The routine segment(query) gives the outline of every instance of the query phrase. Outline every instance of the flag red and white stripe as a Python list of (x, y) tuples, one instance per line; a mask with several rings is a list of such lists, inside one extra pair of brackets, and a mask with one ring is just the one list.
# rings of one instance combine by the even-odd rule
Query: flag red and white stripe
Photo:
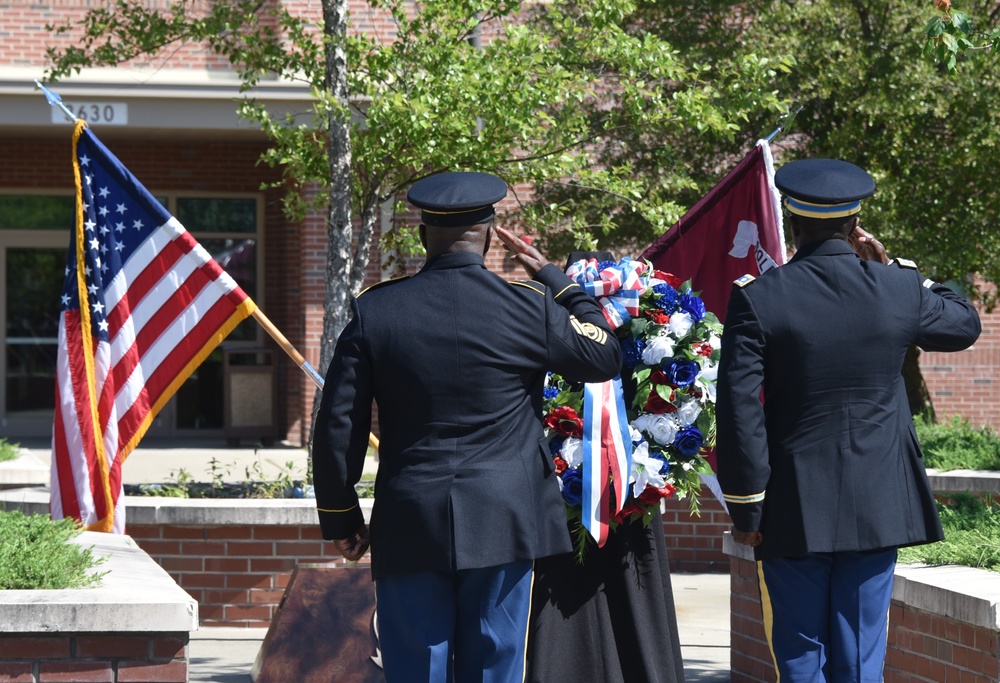
[(224, 337), (255, 310), (255, 304), (219, 265), (100, 142), (81, 120), (77, 122), (73, 138), (73, 162), (77, 199), (75, 231), (68, 252), (59, 327), (53, 435), (50, 514), (54, 518), (73, 517), (89, 530), (124, 532), (121, 467), (167, 401)]

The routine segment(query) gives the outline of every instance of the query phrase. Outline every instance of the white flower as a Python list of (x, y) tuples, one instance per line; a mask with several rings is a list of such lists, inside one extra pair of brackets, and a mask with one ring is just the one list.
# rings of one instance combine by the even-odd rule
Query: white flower
[(673, 355), (673, 340), (665, 334), (660, 334), (647, 340), (642, 355), (642, 359), (645, 364), (652, 366), (659, 365), (662, 360)]
[(689, 313), (682, 311), (671, 314), (668, 325), (670, 330), (677, 338), (681, 338), (687, 335), (691, 328), (694, 324), (694, 320)]
[(563, 443), (558, 454), (566, 461), (568, 468), (574, 469), (580, 465), (583, 459), (582, 440), (576, 437), (568, 437)]
[(693, 424), (697, 419), (702, 409), (701, 406), (697, 400), (689, 400), (681, 403), (674, 415), (680, 423), (682, 429)]
[(633, 495), (637, 497), (649, 486), (659, 489), (665, 485), (664, 477), (659, 473), (663, 463), (658, 459), (650, 456), (648, 450), (648, 444), (644, 442), (633, 451), (632, 458), (632, 467), (630, 475), (630, 481), (633, 485)]
[(648, 433), (658, 443), (665, 446), (673, 444), (678, 430), (677, 426), (673, 418), (662, 414), (644, 414), (637, 417), (632, 423), (638, 430)]
[(708, 341), (708, 343), (713, 350), (717, 350), (721, 348), (721, 338), (713, 332)]
[(700, 401), (703, 403), (707, 402), (716, 403), (716, 384), (718, 373), (718, 364), (707, 363), (702, 369), (697, 378), (696, 383), (701, 389)]

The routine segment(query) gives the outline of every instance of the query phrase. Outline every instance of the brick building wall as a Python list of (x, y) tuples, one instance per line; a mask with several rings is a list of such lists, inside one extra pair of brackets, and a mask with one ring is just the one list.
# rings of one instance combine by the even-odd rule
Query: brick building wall
[(920, 355), (920, 365), (938, 420), (946, 421), (957, 414), (976, 426), (988, 426), (996, 430), (1000, 429), (1000, 381), (997, 377), (997, 369), (1000, 365), (1000, 310), (989, 312), (980, 310), (983, 331), (981, 337), (969, 350), (953, 353), (925, 352)]

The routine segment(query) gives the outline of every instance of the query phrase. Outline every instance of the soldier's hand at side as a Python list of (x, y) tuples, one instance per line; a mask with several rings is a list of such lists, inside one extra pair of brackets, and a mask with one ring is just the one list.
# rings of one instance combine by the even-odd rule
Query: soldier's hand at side
[(754, 547), (759, 545), (762, 541), (762, 532), (756, 531), (747, 532), (738, 530), (734, 527), (731, 532), (733, 540), (738, 543)]
[(848, 242), (859, 256), (864, 260), (875, 261), (887, 264), (889, 260), (884, 245), (871, 234), (857, 225), (848, 237)]
[(360, 559), (370, 546), (370, 540), (369, 531), (367, 525), (361, 525), (363, 526), (350, 537), (346, 539), (337, 539), (333, 542), (344, 558), (350, 561), (354, 561)]
[(545, 257), (533, 246), (520, 239), (507, 229), (495, 225), (494, 230), (506, 247), (513, 253), (514, 257), (523, 267), (529, 277), (533, 277), (536, 273), (549, 263)]

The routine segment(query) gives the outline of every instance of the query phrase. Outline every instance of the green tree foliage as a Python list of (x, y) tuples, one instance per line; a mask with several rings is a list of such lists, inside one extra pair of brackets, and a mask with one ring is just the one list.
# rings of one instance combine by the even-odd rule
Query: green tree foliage
[[(327, 314), (337, 322), (325, 328), (323, 368), (332, 352), (332, 341), (346, 321), (346, 299), (360, 288), (380, 207), (418, 179), (443, 170), (469, 169), (496, 172), (513, 185), (540, 187), (535, 197), (518, 196), (524, 209), (519, 218), (527, 231), (566, 235), (563, 246), (592, 247), (605, 242), (646, 245), (679, 216), (684, 206), (676, 199), (697, 185), (688, 169), (699, 166), (672, 148), (676, 141), (693, 135), (732, 140), (750, 117), (783, 110), (772, 81), (785, 62), (745, 54), (713, 64), (688, 62), (666, 37), (646, 25), (649, 4), (622, 0), (557, 1), (528, 5), (505, 0), (428, 0), (417, 7), (401, 0), (370, 0), (370, 9), (390, 15), (397, 29), (391, 41), (342, 30), (335, 11), (346, 4), (324, 0), (326, 23), (319, 32), (305, 19), (288, 14), (280, 4), (248, 0), (209, 3), (177, 2), (167, 14), (147, 9), (140, 0), (119, 0), (109, 7), (91, 10), (82, 23), (56, 29), (82, 35), (79, 46), (51, 52), (53, 78), (64, 77), (86, 66), (113, 65), (184, 42), (203, 42), (238, 68), (248, 94), (239, 111), (261, 125), (273, 143), (264, 160), (281, 167), (292, 188), (338, 184), (333, 162), (348, 163), (351, 212), (361, 224), (343, 240), (343, 219), (330, 218), (331, 248)], [(313, 91), (315, 104), (310, 118), (276, 119), (252, 97), (252, 89), (266, 73), (306, 82)], [(350, 144), (333, 159), (327, 141), (340, 125), (349, 129)], [(339, 69), (334, 55), (346, 65), (347, 98), (330, 85), (331, 70)], [(294, 214), (309, 206), (308, 194), (291, 192), (286, 207)], [(389, 243), (413, 243), (395, 234)], [(333, 194), (320, 200), (338, 203)]]
[[(993, 285), (1000, 282), (1000, 232), (996, 228), (1000, 214), (1000, 202), (996, 201), (995, 179), (1000, 173), (1000, 90), (989, 60), (970, 60), (955, 74), (923, 57), (925, 24), (939, 12), (931, 4), (888, 0), (828, 0), (821, 2), (751, 2), (742, 6), (753, 18), (739, 38), (741, 45), (768, 46), (775, 52), (794, 54), (797, 64), (780, 86), (782, 95), (801, 108), (778, 164), (805, 156), (845, 158), (869, 170), (877, 182), (877, 193), (863, 204), (862, 224), (886, 243), (891, 255), (915, 259), (924, 274), (940, 281), (954, 280), (968, 286), (989, 308), (996, 304), (996, 294), (969, 280), (974, 273)], [(996, 24), (995, 2), (980, 2), (983, 11), (976, 13)]]

